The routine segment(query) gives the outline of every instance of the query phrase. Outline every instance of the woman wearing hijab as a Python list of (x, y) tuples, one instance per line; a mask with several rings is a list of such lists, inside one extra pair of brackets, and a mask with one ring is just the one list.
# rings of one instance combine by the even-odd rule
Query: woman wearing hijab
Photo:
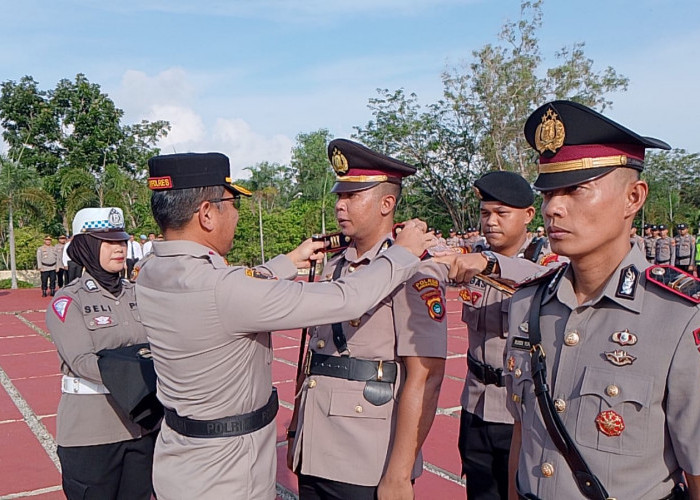
[(144, 428), (132, 421), (126, 411), (122, 410), (104, 385), (98, 365), (99, 351), (147, 342), (136, 303), (134, 285), (120, 278), (120, 273), (124, 266), (126, 243), (129, 237), (125, 230), (121, 208), (84, 208), (76, 214), (73, 223), (74, 237), (67, 251), (71, 259), (84, 267), (85, 271), (81, 277), (60, 290), (46, 313), (46, 323), (58, 350), (63, 375), (62, 392), (57, 418), (58, 455), (61, 463), (63, 489), (68, 499), (149, 499), (152, 493), (151, 472), (156, 432)]

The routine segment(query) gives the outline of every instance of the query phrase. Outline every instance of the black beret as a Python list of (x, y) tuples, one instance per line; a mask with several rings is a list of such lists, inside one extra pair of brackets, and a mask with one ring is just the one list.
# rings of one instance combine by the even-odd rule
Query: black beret
[(228, 157), (220, 153), (183, 153), (157, 156), (148, 159), (149, 172), (148, 185), (151, 190), (185, 189), (212, 186), (223, 186), (233, 193), (245, 196), (251, 196), (251, 192), (240, 186), (232, 183), (230, 175), (230, 166)]
[(686, 229), (687, 227), (688, 226), (684, 223), (678, 223), (676, 226), (677, 229)]
[(526, 140), (540, 155), (539, 164), (539, 175), (534, 184), (535, 188), (543, 191), (572, 186), (600, 177), (617, 167), (628, 167), (642, 171), (645, 148), (671, 149), (669, 145), (661, 140), (642, 136), (585, 106), (571, 101), (553, 101), (536, 109), (527, 120), (524, 129)]
[(667, 226), (665, 224), (661, 224), (657, 226), (659, 230), (663, 230), (667, 229)]
[(506, 171), (494, 171), (485, 174), (474, 183), (474, 190), (481, 201), (487, 202), (492, 201), (497, 201), (516, 208), (525, 208), (531, 206), (534, 202), (534, 194), (528, 182), (521, 176), (515, 173)]
[(652, 224), (651, 227), (652, 231), (655, 231), (659, 229), (659, 228), (656, 224)]
[(361, 144), (345, 139), (335, 139), (328, 144), (328, 157), (337, 176), (335, 185), (330, 191), (334, 193), (361, 191), (377, 185), (382, 182), (388, 182), (400, 185), (403, 177), (416, 173), (416, 168), (406, 163), (374, 151)]
[(650, 229), (651, 227), (651, 225), (649, 224), (644, 224), (643, 229)]

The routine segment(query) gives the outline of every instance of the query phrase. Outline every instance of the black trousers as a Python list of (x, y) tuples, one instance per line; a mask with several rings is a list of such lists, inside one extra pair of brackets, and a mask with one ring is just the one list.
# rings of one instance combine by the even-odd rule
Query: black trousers
[(43, 292), (46, 292), (47, 288), (50, 288), (51, 290), (55, 290), (56, 284), (56, 270), (52, 270), (48, 271), (40, 271), (41, 283), (41, 288)]
[(458, 445), (462, 462), (462, 473), (466, 475), (467, 499), (472, 500), (489, 500), (508, 499), (508, 461), (513, 425), (509, 424), (486, 422), (472, 413), (462, 410), (460, 421), (460, 428)]
[(68, 278), (68, 270), (60, 267), (56, 273), (57, 277), (57, 284), (58, 288), (61, 288), (69, 283)]
[(76, 263), (71, 260), (68, 263), (68, 283), (72, 282), (74, 279), (79, 278), (82, 274), (83, 267)]
[(299, 500), (375, 500), (377, 497), (377, 487), (365, 486), (344, 483), (314, 476), (299, 474), (298, 478), (299, 492)]
[(152, 473), (153, 455), (157, 431), (138, 439), (101, 445), (70, 447), (59, 446), (57, 450), (62, 469), (62, 486), (68, 500), (125, 500), (129, 499), (140, 500), (150, 500), (152, 493)]

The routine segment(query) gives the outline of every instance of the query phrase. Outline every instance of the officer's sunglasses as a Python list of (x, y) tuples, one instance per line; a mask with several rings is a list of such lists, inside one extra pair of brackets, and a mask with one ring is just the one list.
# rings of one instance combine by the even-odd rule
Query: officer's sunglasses
[(236, 195), (234, 196), (207, 200), (211, 203), (218, 203), (222, 202), (231, 201), (233, 204), (234, 208), (239, 209), (241, 200), (240, 196)]

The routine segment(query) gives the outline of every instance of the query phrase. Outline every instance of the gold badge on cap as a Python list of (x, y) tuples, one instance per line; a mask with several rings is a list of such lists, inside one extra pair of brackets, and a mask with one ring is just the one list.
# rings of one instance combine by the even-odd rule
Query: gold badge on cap
[(332, 155), (331, 163), (333, 168), (337, 175), (342, 175), (346, 174), (349, 168), (347, 159), (344, 155), (338, 148), (334, 148)]
[(535, 133), (535, 147), (541, 155), (546, 151), (550, 151), (555, 154), (563, 145), (565, 138), (565, 131), (564, 124), (558, 119), (557, 115), (550, 107), (542, 117), (541, 122), (537, 127)]

